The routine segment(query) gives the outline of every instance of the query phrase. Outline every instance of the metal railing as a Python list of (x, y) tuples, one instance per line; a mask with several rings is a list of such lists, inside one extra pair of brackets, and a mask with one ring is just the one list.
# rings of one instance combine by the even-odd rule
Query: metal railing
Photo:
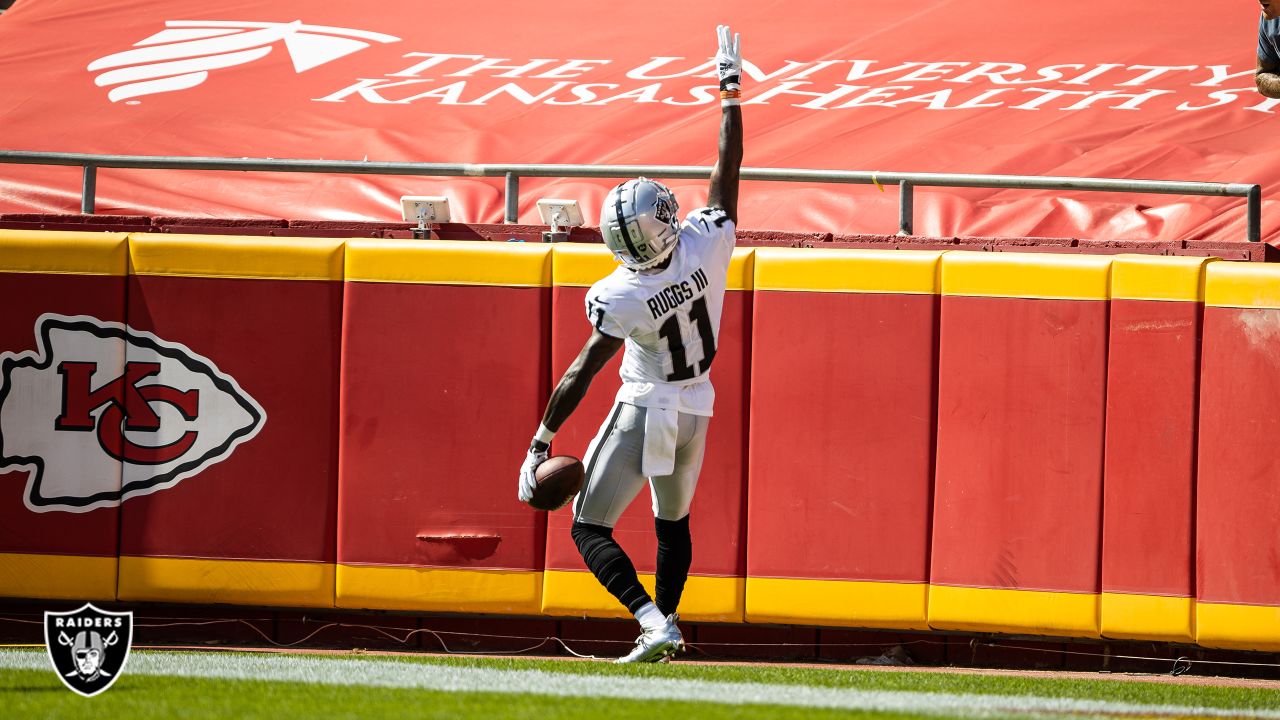
[[(590, 178), (623, 178), (641, 175), (658, 178), (689, 179), (709, 178), (711, 168), (696, 166), (630, 165), (486, 164), (295, 160), (284, 159), (136, 156), (43, 152), (0, 151), (0, 163), (82, 167), (82, 213), (91, 214), (95, 211), (97, 168), (202, 170), (450, 177), (505, 177), (505, 223), (517, 222), (520, 177)], [(1258, 242), (1261, 237), (1261, 186), (1254, 184), (1037, 176), (854, 171), (744, 167), (740, 173), (743, 180), (899, 186), (899, 233), (913, 234), (914, 187), (929, 187), (1086, 191), (1246, 197), (1247, 241)]]

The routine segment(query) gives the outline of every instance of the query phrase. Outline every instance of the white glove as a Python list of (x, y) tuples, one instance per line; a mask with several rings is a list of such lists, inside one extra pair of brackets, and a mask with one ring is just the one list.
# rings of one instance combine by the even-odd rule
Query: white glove
[(547, 460), (549, 456), (549, 444), (540, 442), (535, 440), (528, 451), (520, 470), (518, 490), (518, 497), (521, 502), (527, 502), (532, 499), (537, 483), (535, 474), (537, 467)]
[(717, 31), (719, 48), (716, 57), (721, 92), (740, 90), (740, 82), (742, 63), (739, 40), (739, 35), (735, 33), (731, 35), (729, 25), (719, 25)]

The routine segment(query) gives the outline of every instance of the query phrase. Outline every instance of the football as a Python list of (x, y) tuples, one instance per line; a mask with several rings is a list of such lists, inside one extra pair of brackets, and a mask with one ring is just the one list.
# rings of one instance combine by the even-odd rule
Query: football
[(535, 475), (537, 485), (528, 504), (538, 510), (553, 511), (564, 506), (580, 491), (584, 481), (585, 472), (582, 464), (578, 459), (571, 456), (556, 456), (550, 458), (538, 466)]

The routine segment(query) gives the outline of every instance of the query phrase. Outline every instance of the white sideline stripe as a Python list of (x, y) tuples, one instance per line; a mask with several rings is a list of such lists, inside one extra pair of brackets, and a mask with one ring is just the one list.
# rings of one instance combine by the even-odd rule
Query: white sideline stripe
[[(770, 705), (974, 717), (1044, 714), (1091, 717), (1140, 716), (1280, 718), (1280, 711), (1144, 704), (1056, 698), (1028, 695), (989, 695), (867, 690), (791, 685), (556, 673), (537, 670), (505, 670), (382, 660), (309, 657), (283, 654), (255, 655), (151, 653), (131, 652), (124, 674), (289, 682), (416, 689), (456, 692), (514, 693), (566, 697), (666, 700), (736, 705)], [(0, 669), (53, 670), (45, 651), (0, 650)]]

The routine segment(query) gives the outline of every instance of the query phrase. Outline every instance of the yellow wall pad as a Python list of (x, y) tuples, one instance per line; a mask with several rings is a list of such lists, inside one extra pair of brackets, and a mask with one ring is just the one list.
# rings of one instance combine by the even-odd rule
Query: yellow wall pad
[(478, 241), (387, 240), (352, 240), (347, 243), (346, 262), (346, 279), (350, 281), (439, 284), (545, 287), (551, 283), (551, 245)]
[(0, 230), (0, 273), (80, 274), (122, 276), (128, 272), (127, 234), (120, 233)]
[(757, 250), (755, 286), (757, 290), (870, 293), (934, 294), (939, 292), (939, 265), (944, 252), (840, 249), (761, 248)]
[(1226, 604), (1196, 602), (1197, 624), (1197, 642), (1204, 647), (1279, 652), (1280, 648), (1280, 607)]
[(746, 582), (746, 618), (748, 622), (840, 626), (889, 629), (927, 630), (927, 607), (928, 585), (922, 584), (829, 580), (768, 578), (749, 577)]
[(304, 562), (200, 559), (120, 556), (118, 598), (123, 601), (192, 602), (207, 604), (232, 604), (295, 607), (333, 607), (335, 566), (331, 564)]
[(957, 251), (947, 253), (942, 259), (941, 282), (943, 295), (1047, 299), (1106, 300), (1109, 296), (1109, 273), (1113, 257), (1038, 253), (998, 253)]
[(1101, 597), (1101, 629), (1103, 637), (1119, 639), (1165, 641), (1191, 643), (1195, 642), (1194, 617), (1194, 600), (1190, 598), (1133, 594), (1103, 593)]
[(542, 573), (537, 571), (482, 570), (340, 564), (337, 569), (337, 588), (336, 603), (338, 607), (357, 609), (407, 610), (411, 611), (535, 615), (541, 612), (540, 596), (542, 585)]
[(344, 240), (292, 237), (211, 236), (170, 234), (132, 234), (128, 240), (132, 273), (138, 275), (184, 276), (202, 277), (309, 280), (343, 280)]
[[(587, 571), (545, 571), (542, 598), (542, 612), (547, 615), (604, 618), (632, 618), (631, 614)], [(682, 620), (705, 622), (742, 622), (744, 617), (745, 580), (741, 578), (691, 575), (688, 579), (680, 602), (679, 613)], [(638, 577), (652, 598), (654, 592), (654, 574), (642, 573)]]
[(1206, 271), (1205, 305), (1226, 307), (1280, 309), (1280, 265), (1272, 264), (1233, 262), (1218, 262), (1210, 264)]
[(117, 558), (112, 557), (76, 556), (0, 553), (0, 596), (24, 598), (87, 600), (115, 600), (116, 594)]
[(559, 286), (588, 287), (607, 275), (619, 266), (612, 253), (604, 245), (592, 244), (561, 243), (553, 246), (553, 270), (552, 277), (554, 285)]
[(1142, 255), (1119, 255), (1114, 258), (1111, 279), (1111, 299), (1204, 302), (1205, 268), (1216, 258), (1169, 257)]
[(749, 291), (754, 288), (755, 268), (756, 257), (759, 250), (755, 248), (736, 248), (733, 254), (727, 273), (727, 290), (734, 291)]
[[(554, 246), (552, 279), (554, 286), (589, 287), (619, 266), (612, 253), (604, 245), (588, 244), (561, 243)], [(753, 261), (758, 248), (735, 248), (727, 274), (727, 290), (751, 290), (754, 282), (754, 270)]]
[(1091, 594), (985, 588), (974, 588), (932, 585), (929, 591), (929, 626), (934, 629), (1095, 638), (1100, 637), (1099, 608), (1099, 595)]

